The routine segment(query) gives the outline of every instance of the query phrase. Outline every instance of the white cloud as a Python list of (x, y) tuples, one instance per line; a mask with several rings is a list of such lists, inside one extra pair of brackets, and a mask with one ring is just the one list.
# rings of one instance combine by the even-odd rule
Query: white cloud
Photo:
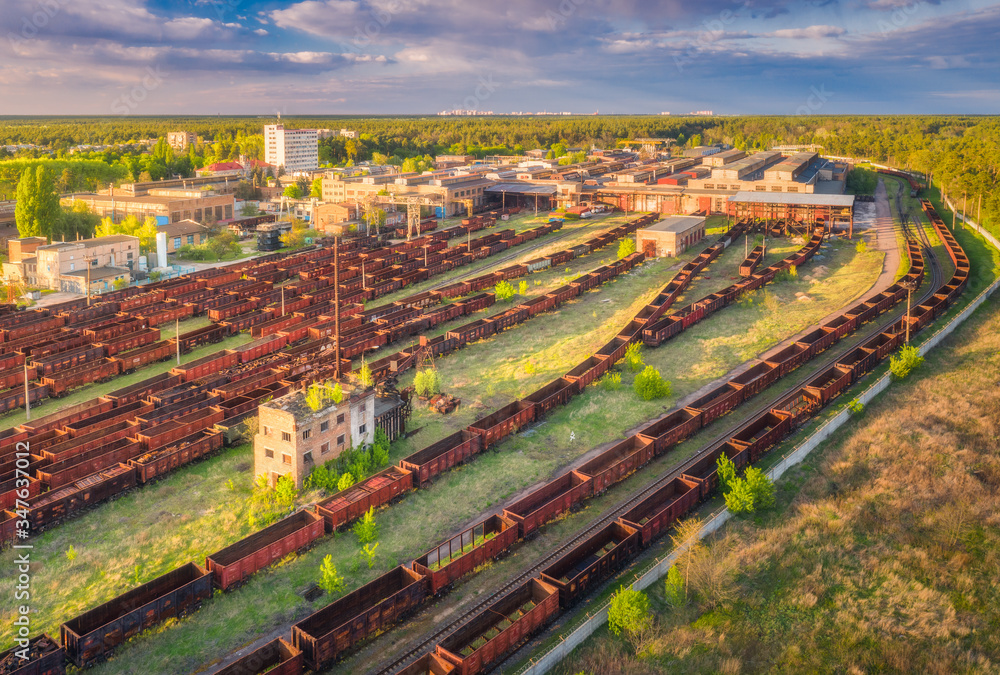
[(815, 40), (829, 38), (841, 37), (847, 33), (846, 29), (837, 26), (825, 25), (814, 25), (803, 28), (782, 29), (763, 34), (760, 37), (769, 37), (789, 39), (811, 39)]

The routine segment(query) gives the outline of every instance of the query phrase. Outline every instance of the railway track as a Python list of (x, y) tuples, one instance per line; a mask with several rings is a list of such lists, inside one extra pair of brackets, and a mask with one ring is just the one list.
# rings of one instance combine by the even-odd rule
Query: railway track
[[(405, 653), (389, 662), (382, 663), (370, 672), (382, 675), (390, 675), (401, 667), (430, 650), (444, 637), (450, 634), (484, 609), (533, 578), (553, 562), (632, 509), (639, 503), (698, 463), (711, 449), (735, 435), (746, 422), (742, 421), (727, 425), (723, 432), (703, 443), (695, 454), (672, 470), (651, 482), (627, 499), (591, 522), (577, 534), (489, 595), (479, 600), (457, 617), (436, 628)], [(866, 330), (856, 331), (849, 345), (839, 345), (828, 350), (825, 358), (809, 373), (793, 376), (775, 397), (761, 400), (743, 410), (749, 411), (748, 420), (774, 407), (804, 385), (819, 372), (831, 367), (847, 352), (884, 331), (899, 319), (893, 311), (892, 318), (871, 323)], [(943, 281), (943, 272), (922, 227), (914, 227), (904, 220), (902, 225), (906, 239), (913, 242), (923, 238), (925, 259), (930, 261), (932, 269), (932, 279), (914, 305), (919, 305), (933, 295)], [(919, 237), (915, 232), (924, 234)]]

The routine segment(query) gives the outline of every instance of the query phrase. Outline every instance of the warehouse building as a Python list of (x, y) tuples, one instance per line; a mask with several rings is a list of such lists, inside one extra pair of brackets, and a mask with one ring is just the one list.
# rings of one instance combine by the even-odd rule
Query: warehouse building
[(656, 257), (676, 257), (705, 237), (706, 218), (698, 216), (672, 216), (637, 231), (637, 250), (643, 253), (647, 258)]

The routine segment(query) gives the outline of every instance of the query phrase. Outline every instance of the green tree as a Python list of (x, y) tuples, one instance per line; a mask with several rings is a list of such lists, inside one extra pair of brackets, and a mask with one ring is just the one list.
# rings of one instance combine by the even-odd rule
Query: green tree
[(668, 572), (665, 582), (665, 598), (668, 604), (675, 608), (683, 605), (687, 599), (687, 594), (685, 586), (685, 582), (677, 565), (673, 565)]
[(636, 241), (631, 237), (626, 237), (620, 241), (617, 255), (618, 259), (623, 259), (636, 252)]
[(623, 358), (627, 366), (631, 372), (637, 372), (643, 369), (644, 363), (643, 357), (641, 352), (642, 346), (642, 342), (635, 342), (628, 345)]
[(360, 544), (362, 545), (374, 542), (378, 539), (380, 529), (374, 518), (374, 507), (370, 507), (360, 519), (356, 521), (352, 529)]
[(275, 495), (280, 505), (287, 507), (292, 507), (298, 494), (294, 480), (288, 476), (282, 476), (278, 478), (275, 488)]
[(519, 281), (518, 294), (522, 296), (527, 296), (528, 290), (528, 281), (524, 280)]
[(140, 242), (140, 249), (148, 254), (151, 252), (155, 245), (157, 232), (157, 221), (155, 217), (151, 216), (145, 219), (141, 225), (137, 227), (133, 235), (139, 238)]
[(345, 472), (339, 479), (336, 487), (338, 492), (346, 490), (352, 486), (355, 482), (354, 478), (350, 472)]
[(507, 280), (502, 280), (496, 284), (494, 290), (495, 296), (498, 301), (508, 301), (514, 296), (515, 292), (513, 287)]
[(631, 640), (647, 629), (652, 621), (649, 598), (643, 592), (635, 590), (629, 587), (622, 587), (612, 596), (608, 612), (608, 625), (613, 634), (617, 636), (624, 636)]
[(729, 484), (729, 491), (724, 496), (727, 508), (735, 514), (748, 513), (753, 513), (773, 506), (775, 502), (775, 492), (773, 482), (759, 469), (755, 467), (748, 467), (743, 478), (733, 478)]
[(338, 595), (344, 592), (345, 588), (344, 578), (339, 574), (330, 553), (324, 557), (320, 567), (321, 578), (318, 585), (325, 592), (330, 595)]
[(376, 556), (376, 551), (380, 543), (376, 542), (373, 544), (366, 544), (361, 548), (361, 554), (370, 570), (374, 567)]
[(368, 388), (374, 386), (374, 377), (371, 369), (363, 358), (362, 363), (358, 371), (357, 379), (364, 388)]
[(372, 462), (377, 470), (388, 466), (389, 460), (390, 443), (387, 434), (381, 427), (375, 429), (374, 440), (371, 453)]
[(85, 202), (78, 200), (74, 200), (71, 206), (62, 210), (62, 215), (58, 224), (58, 232), (53, 232), (53, 240), (58, 238), (70, 241), (80, 238), (88, 238), (93, 236), (96, 229), (100, 222), (100, 217), (93, 213)]
[(919, 354), (919, 349), (913, 346), (907, 345), (902, 347), (897, 355), (893, 355), (890, 360), (890, 371), (896, 380), (900, 380), (904, 379), (915, 369), (920, 367), (924, 362), (924, 358)]
[(70, 563), (72, 565), (78, 557), (78, 553), (73, 545), (71, 544), (65, 553), (66, 558)]
[(663, 379), (659, 371), (652, 366), (647, 366), (643, 371), (636, 376), (633, 385), (634, 390), (641, 399), (646, 401), (669, 396), (672, 390), (671, 383)]
[(293, 199), (300, 199), (302, 196), (302, 190), (298, 185), (293, 183), (288, 185), (284, 189), (283, 194), (287, 197)]
[(717, 475), (721, 486), (723, 490), (728, 489), (736, 479), (736, 469), (735, 465), (727, 455), (721, 454), (717, 460)]
[(37, 236), (50, 237), (60, 220), (62, 214), (51, 176), (43, 165), (39, 165), (33, 169), (29, 167), (24, 170), (18, 183), (15, 195), (17, 202), (15, 206), (15, 221), (20, 237)]
[(322, 198), (322, 177), (316, 177), (312, 182), (310, 188), (309, 197)]

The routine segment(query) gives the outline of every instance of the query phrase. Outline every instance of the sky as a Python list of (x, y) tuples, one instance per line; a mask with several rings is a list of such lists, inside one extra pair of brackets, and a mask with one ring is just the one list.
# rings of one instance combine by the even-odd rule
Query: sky
[(202, 114), (423, 114), (455, 109), (507, 112), (642, 113), (712, 111), (716, 114), (997, 114), (1000, 110), (1000, 3), (979, 0), (304, 0), (297, 2), (258, 2), (231, 0), (0, 0), (0, 115), (51, 114), (110, 115)]

